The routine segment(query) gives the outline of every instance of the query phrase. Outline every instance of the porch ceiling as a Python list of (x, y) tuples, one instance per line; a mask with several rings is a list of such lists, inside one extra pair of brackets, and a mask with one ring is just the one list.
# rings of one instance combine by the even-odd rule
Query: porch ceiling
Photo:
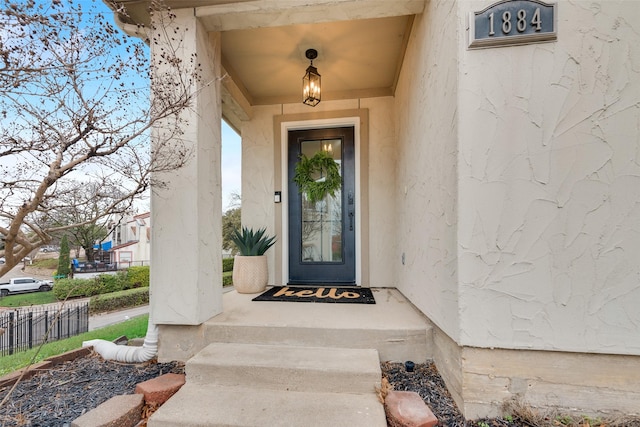
[[(250, 106), (301, 102), (302, 77), (309, 63), (304, 52), (311, 47), (318, 51), (318, 58), (313, 62), (322, 76), (322, 100), (347, 99), (390, 95), (394, 93), (414, 15), (422, 12), (426, 0), (241, 0), (181, 0), (166, 2), (175, 8), (192, 7), (208, 31), (221, 31), (223, 68), (232, 80), (224, 85), (223, 103), (234, 110), (234, 115), (246, 119), (251, 116)], [(147, 8), (148, 0), (123, 0), (130, 16), (121, 19), (134, 23), (148, 21)], [(228, 105), (232, 99), (236, 106)]]

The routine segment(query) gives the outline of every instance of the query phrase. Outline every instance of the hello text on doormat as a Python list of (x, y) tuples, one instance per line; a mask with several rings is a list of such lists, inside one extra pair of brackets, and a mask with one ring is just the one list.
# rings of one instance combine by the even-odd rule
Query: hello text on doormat
[(302, 287), (300, 286), (290, 287), (277, 286), (270, 289), (253, 299), (255, 301), (300, 302), (329, 303), (376, 304), (370, 288), (352, 287), (319, 287), (315, 286), (311, 287)]

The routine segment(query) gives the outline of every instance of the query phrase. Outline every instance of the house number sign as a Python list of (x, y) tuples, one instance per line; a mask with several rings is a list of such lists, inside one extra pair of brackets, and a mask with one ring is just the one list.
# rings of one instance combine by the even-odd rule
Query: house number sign
[(478, 12), (471, 12), (469, 19), (469, 48), (482, 48), (557, 40), (557, 4), (550, 4), (537, 0), (502, 0)]

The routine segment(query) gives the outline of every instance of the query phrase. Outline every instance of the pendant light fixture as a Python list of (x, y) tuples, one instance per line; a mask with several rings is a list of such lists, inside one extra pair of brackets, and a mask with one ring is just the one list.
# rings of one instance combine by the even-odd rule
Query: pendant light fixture
[(318, 52), (314, 49), (308, 49), (305, 53), (306, 58), (310, 59), (310, 64), (303, 78), (303, 103), (312, 107), (317, 105), (321, 100), (321, 77), (317, 70), (313, 65), (313, 60), (317, 58)]

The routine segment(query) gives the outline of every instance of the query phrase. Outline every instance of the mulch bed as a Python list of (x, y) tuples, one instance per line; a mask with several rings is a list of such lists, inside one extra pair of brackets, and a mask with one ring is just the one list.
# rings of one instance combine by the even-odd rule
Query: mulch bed
[(380, 365), (384, 376), (395, 391), (409, 391), (418, 393), (439, 420), (439, 424), (454, 427), (463, 427), (467, 426), (466, 421), (453, 400), (442, 379), (433, 363), (419, 364), (415, 364), (414, 372), (407, 372), (403, 363), (384, 362)]
[[(127, 364), (105, 360), (95, 354), (59, 364), (54, 368), (40, 373), (31, 378), (20, 382), (4, 406), (0, 407), (0, 426), (61, 427), (69, 426), (73, 420), (114, 396), (133, 393), (137, 384), (167, 373), (184, 373), (184, 364), (179, 362), (161, 363), (151, 362), (140, 364)], [(439, 420), (438, 426), (457, 427), (507, 427), (548, 425), (563, 426), (552, 418), (550, 423), (529, 422), (516, 418), (509, 421), (500, 418), (471, 421), (465, 419), (457, 407), (433, 363), (415, 364), (414, 372), (407, 372), (403, 364), (399, 363), (385, 362), (381, 364), (383, 376), (396, 391), (412, 391), (418, 393)], [(602, 425), (612, 426), (639, 426), (637, 417), (632, 420)], [(4, 399), (11, 387), (0, 388), (0, 402)]]
[[(124, 394), (133, 394), (136, 384), (168, 373), (184, 373), (184, 365), (176, 362), (164, 363), (151, 362), (139, 364), (126, 364), (110, 361), (105, 361), (97, 354), (67, 362), (19, 383), (8, 400), (0, 410), (0, 426), (57, 427), (69, 426), (73, 420), (114, 396)], [(0, 401), (2, 401), (11, 387), (0, 390)]]

